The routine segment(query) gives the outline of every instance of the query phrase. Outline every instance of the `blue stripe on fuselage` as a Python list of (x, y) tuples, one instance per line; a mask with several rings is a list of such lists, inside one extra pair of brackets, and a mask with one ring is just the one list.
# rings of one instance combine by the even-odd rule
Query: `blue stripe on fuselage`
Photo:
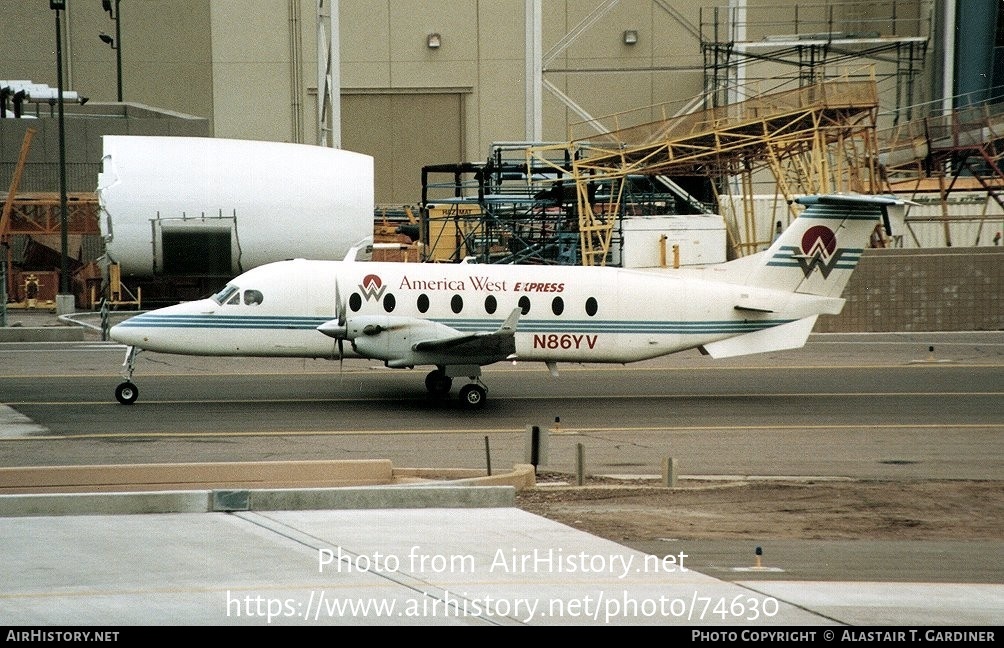
[[(521, 319), (516, 327), (518, 333), (576, 332), (581, 333), (644, 334), (708, 334), (752, 332), (794, 321), (789, 319), (749, 320), (667, 321), (575, 320), (531, 320)], [(332, 319), (327, 317), (267, 316), (229, 316), (178, 314), (143, 314), (124, 321), (117, 326), (128, 328), (156, 328), (278, 330), (311, 330)], [(431, 320), (466, 333), (496, 331), (504, 320), (470, 319), (437, 319)]]

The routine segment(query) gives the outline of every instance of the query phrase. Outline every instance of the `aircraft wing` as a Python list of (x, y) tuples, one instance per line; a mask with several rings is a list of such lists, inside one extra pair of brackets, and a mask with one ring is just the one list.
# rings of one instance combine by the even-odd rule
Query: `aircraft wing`
[(433, 354), (442, 353), (452, 355), (469, 355), (480, 358), (495, 357), (495, 361), (510, 358), (515, 352), (514, 335), (518, 318), (521, 312), (518, 308), (513, 310), (497, 331), (491, 332), (484, 332), (469, 334), (461, 334), (451, 337), (446, 337), (416, 342), (413, 347), (414, 352)]
[(333, 337), (344, 335), (352, 344), (355, 351), (365, 357), (382, 359), (388, 367), (408, 367), (431, 364), (443, 366), (452, 365), (476, 366), (490, 364), (513, 357), (515, 353), (515, 329), (521, 310), (516, 308), (496, 331), (472, 333), (465, 333), (435, 321), (410, 317), (382, 316), (361, 316), (348, 318), (346, 325), (325, 323), (317, 330)]

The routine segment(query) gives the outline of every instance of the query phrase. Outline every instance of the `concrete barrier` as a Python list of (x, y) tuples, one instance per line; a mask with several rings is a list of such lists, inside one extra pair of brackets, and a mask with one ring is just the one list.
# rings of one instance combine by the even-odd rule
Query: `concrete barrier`
[(533, 486), (536, 480), (532, 465), (518, 465), (510, 472), (489, 476), (470, 471), (409, 469), (395, 470), (389, 460), (301, 461), (34, 467), (0, 468), (0, 517), (240, 511), (403, 508), (489, 508), (514, 506), (516, 490)]
[(259, 511), (282, 510), (384, 509), (441, 508), (497, 508), (515, 506), (515, 489), (511, 486), (480, 486), (437, 484), (433, 485), (421, 485), (413, 484), (405, 486), (382, 486), (378, 487), (294, 490), (258, 490), (249, 492), (249, 510)]
[(37, 342), (71, 342), (84, 340), (84, 331), (82, 327), (71, 326), (27, 327), (15, 326), (11, 327), (0, 327), (0, 343)]
[(387, 460), (323, 460), (313, 461), (237, 462), (116, 465), (17, 467), (0, 468), (0, 494), (164, 491), (185, 490), (273, 488), (310, 488), (391, 484), (394, 480), (392, 461)]
[(0, 517), (24, 517), (78, 515), (110, 515), (166, 513), (199, 513), (208, 511), (208, 491), (166, 491), (162, 492), (128, 493), (89, 493), (0, 495)]

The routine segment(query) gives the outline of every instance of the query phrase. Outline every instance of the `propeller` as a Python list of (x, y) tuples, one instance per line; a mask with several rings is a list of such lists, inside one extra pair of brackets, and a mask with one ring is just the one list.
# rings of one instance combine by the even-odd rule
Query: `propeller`
[(345, 305), (340, 293), (340, 285), (336, 275), (335, 282), (335, 312), (340, 334), (336, 339), (337, 343), (339, 364), (339, 371), (340, 377), (342, 376), (344, 353), (343, 345), (346, 331), (346, 322)]
[(339, 372), (342, 372), (344, 356), (344, 341), (347, 335), (347, 322), (346, 305), (341, 295), (340, 286), (336, 276), (335, 287), (335, 319), (327, 321), (317, 327), (318, 331), (336, 340), (339, 363)]

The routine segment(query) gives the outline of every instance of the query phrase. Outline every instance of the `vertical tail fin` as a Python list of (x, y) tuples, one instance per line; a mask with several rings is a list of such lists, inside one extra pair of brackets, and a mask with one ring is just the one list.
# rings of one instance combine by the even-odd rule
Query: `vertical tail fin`
[(890, 196), (823, 195), (801, 197), (795, 201), (807, 207), (762, 255), (759, 266), (750, 273), (748, 284), (785, 291), (832, 297), (839, 297), (878, 224), (882, 223), (888, 232), (890, 228), (888, 207), (908, 204), (904, 201)]

